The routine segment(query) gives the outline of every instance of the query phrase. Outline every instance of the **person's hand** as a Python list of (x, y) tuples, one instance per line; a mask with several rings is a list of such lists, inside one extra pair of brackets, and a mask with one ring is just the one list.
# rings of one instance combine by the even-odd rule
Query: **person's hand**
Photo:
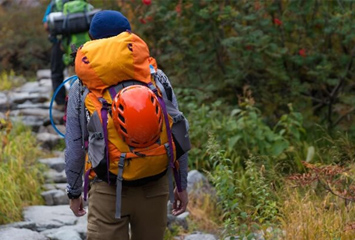
[(175, 216), (177, 216), (185, 212), (187, 207), (188, 201), (188, 195), (186, 190), (181, 191), (183, 192), (178, 192), (177, 188), (175, 188), (174, 191), (174, 198), (175, 200), (173, 206), (172, 214)]
[(85, 209), (83, 207), (83, 199), (81, 195), (79, 198), (75, 199), (70, 199), (70, 208), (73, 212), (75, 216), (80, 217), (85, 215), (86, 213)]
[(44, 24), (43, 22), (44, 29), (47, 31), (49, 31), (48, 23), (46, 21)]

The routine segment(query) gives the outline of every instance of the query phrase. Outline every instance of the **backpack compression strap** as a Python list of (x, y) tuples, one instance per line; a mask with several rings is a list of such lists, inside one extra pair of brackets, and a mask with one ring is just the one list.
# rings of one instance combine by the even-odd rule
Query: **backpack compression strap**
[[(169, 146), (171, 150), (173, 150), (172, 137), (172, 132), (170, 127), (169, 122), (168, 116), (164, 100), (159, 96), (157, 88), (150, 82), (149, 84), (148, 82), (148, 87), (155, 93), (162, 108), (165, 122), (167, 131), (168, 139)], [(169, 164), (170, 168), (172, 168), (174, 172), (174, 175), (177, 188), (179, 192), (182, 192), (181, 182), (180, 177), (180, 175), (174, 164), (174, 155), (172, 154), (170, 154), (170, 160)]]
[[(181, 184), (181, 176), (177, 169), (175, 168), (177, 167), (173, 168), (169, 165), (168, 173), (169, 185), (169, 194), (170, 202), (172, 203), (175, 201), (174, 196), (173, 189), (172, 172), (174, 172), (174, 176), (176, 184), (177, 182), (178, 191), (179, 189), (178, 185), (179, 187)], [(165, 88), (158, 79), (155, 82), (156, 84), (163, 96), (163, 102), (166, 104), (165, 102), (164, 99), (168, 100), (167, 101), (167, 104), (172, 104), (167, 95)], [(174, 157), (173, 154), (173, 149), (168, 145), (170, 144), (164, 144), (165, 147), (169, 157), (169, 159), (172, 159)], [(175, 120), (173, 117), (173, 121), (175, 122)], [(161, 97), (157, 96), (159, 100), (159, 98)], [(166, 105), (165, 104), (165, 109), (166, 107)]]
[(121, 154), (118, 166), (119, 167), (117, 176), (116, 185), (116, 210), (115, 217), (116, 219), (120, 219), (121, 217), (121, 207), (122, 189), (122, 185), (123, 177), (122, 179), (123, 172), (124, 162), (126, 155), (126, 153), (121, 153)]
[(106, 100), (102, 97), (98, 99), (102, 104), (101, 112), (102, 124), (103, 129), (104, 133), (105, 145), (105, 150), (107, 169), (107, 180), (109, 184), (111, 184), (109, 176), (109, 161), (108, 142), (108, 133), (107, 129), (108, 117), (109, 106), (110, 107)]

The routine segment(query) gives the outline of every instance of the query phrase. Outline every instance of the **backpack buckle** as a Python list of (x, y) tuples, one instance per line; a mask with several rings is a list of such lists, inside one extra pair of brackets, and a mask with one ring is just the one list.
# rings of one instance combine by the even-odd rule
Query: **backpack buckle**
[(119, 168), (123, 168), (124, 167), (124, 163), (123, 162), (119, 162), (118, 166)]

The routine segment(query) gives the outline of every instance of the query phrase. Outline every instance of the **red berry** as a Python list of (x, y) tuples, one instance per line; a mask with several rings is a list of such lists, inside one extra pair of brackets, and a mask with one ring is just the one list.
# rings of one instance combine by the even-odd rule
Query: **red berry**
[(307, 50), (303, 48), (299, 50), (299, 54), (300, 56), (305, 57), (307, 56), (306, 51)]
[(142, 3), (146, 5), (150, 5), (152, 1), (150, 0), (142, 0)]
[(139, 20), (142, 24), (146, 24), (146, 20), (144, 18), (140, 18)]
[(282, 21), (276, 18), (274, 20), (274, 24), (279, 26), (282, 25)]
[(175, 10), (178, 14), (181, 14), (181, 4), (177, 4), (179, 5), (176, 5)]

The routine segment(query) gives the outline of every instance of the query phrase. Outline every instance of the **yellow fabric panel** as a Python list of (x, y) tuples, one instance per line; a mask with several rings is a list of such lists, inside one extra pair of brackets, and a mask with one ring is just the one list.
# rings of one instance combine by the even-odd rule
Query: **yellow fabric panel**
[[(156, 175), (164, 171), (168, 166), (169, 160), (165, 150), (165, 148), (162, 144), (161, 146), (154, 150), (156, 155), (151, 156), (131, 158), (127, 157), (125, 161), (123, 173), (123, 179), (129, 181)], [(110, 171), (117, 175), (118, 171), (119, 156), (117, 159), (118, 160), (110, 161)]]
[(101, 112), (100, 110), (102, 105), (100, 101), (98, 99), (93, 93), (89, 92), (87, 95), (87, 97), (85, 99), (85, 105), (91, 116), (95, 110), (98, 111), (99, 117), (100, 115), (100, 120), (102, 119), (101, 116)]
[[(128, 152), (130, 151), (128, 146), (122, 139), (117, 132), (112, 119), (111, 116), (109, 116), (108, 121), (108, 127), (107, 125), (108, 132), (109, 150), (110, 159), (115, 158), (115, 159), (120, 156), (121, 152)], [(113, 145), (112, 147), (110, 144), (110, 143)], [(117, 151), (114, 150), (117, 149)], [(112, 158), (111, 156), (112, 154)]]
[(78, 51), (75, 63), (76, 74), (91, 91), (101, 95), (106, 87), (114, 85), (125, 80), (133, 79), (147, 83), (151, 81), (150, 67), (149, 69), (150, 62), (154, 62), (149, 55), (149, 49), (145, 42), (135, 34), (127, 32), (124, 32), (114, 37), (89, 41), (82, 46)]
[(88, 60), (84, 53), (79, 49), (76, 56), (75, 61), (75, 71), (77, 75), (82, 82), (87, 87), (99, 97), (101, 97), (102, 92), (105, 90), (107, 86), (103, 83), (96, 73), (95, 69), (92, 68), (90, 64), (88, 64)]

